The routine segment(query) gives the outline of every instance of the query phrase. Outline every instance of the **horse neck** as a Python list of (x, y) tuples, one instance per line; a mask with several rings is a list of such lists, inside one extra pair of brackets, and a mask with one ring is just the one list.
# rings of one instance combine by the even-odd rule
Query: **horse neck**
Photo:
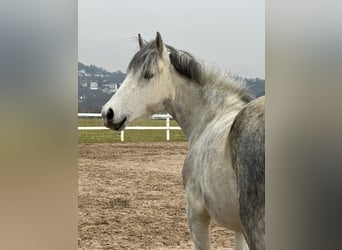
[(228, 88), (207, 84), (209, 85), (201, 85), (197, 83), (188, 81), (181, 77), (175, 77), (174, 82), (176, 87), (174, 99), (168, 101), (164, 104), (166, 109), (176, 120), (184, 132), (190, 144), (205, 130), (209, 123), (220, 116), (230, 114), (236, 115), (246, 103), (240, 99), (236, 93), (230, 92), (226, 89)]

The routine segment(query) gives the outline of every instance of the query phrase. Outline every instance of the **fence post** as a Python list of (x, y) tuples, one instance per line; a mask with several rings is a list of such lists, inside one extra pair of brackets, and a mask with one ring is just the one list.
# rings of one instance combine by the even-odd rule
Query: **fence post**
[(169, 141), (170, 139), (170, 120), (169, 115), (166, 119), (166, 140)]
[(121, 130), (120, 135), (120, 141), (123, 142), (124, 140), (124, 130)]

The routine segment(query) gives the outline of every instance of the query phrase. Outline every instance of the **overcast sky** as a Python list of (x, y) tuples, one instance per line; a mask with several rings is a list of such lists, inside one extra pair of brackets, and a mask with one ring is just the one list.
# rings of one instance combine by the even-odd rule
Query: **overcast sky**
[(156, 30), (161, 33), (164, 42), (178, 49), (186, 50), (191, 53), (197, 58), (224, 70), (240, 76), (265, 78), (265, 10), (264, 1), (247, 0), (134, 0), (78, 0), (79, 17), (78, 46), (79, 61), (86, 64), (94, 64), (110, 71), (120, 70), (126, 72), (127, 65), (138, 48), (136, 37), (140, 32), (145, 40), (155, 39)]

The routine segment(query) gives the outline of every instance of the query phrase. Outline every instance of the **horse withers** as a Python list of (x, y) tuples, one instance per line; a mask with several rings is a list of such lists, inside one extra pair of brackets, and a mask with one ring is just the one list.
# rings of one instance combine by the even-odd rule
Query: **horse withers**
[[(253, 99), (247, 88), (237, 80), (210, 69), (198, 61), (189, 53), (175, 48), (164, 43), (158, 31), (155, 40), (147, 42), (138, 36), (140, 49), (133, 57), (128, 66), (126, 78), (117, 92), (103, 107), (102, 114), (105, 126), (115, 130), (123, 130), (129, 122), (141, 118), (147, 118), (155, 113), (165, 111), (172, 115), (184, 132), (188, 141), (188, 153), (184, 162), (182, 173), (183, 183), (186, 194), (186, 214), (195, 249), (210, 249), (210, 244), (208, 228), (210, 219), (215, 219), (220, 225), (235, 231), (235, 249), (249, 249), (245, 237), (249, 240), (249, 224), (244, 225), (245, 220), (240, 219), (240, 206), (239, 201), (245, 201), (242, 197), (245, 193), (237, 190), (245, 187), (240, 185), (241, 179), (240, 173), (244, 173), (253, 164), (243, 165), (233, 163), (238, 159), (246, 157), (258, 158), (249, 154), (260, 154), (261, 150), (243, 150), (237, 149), (235, 155), (230, 152), (235, 145), (234, 140), (242, 145), (247, 141), (238, 139), (242, 132), (248, 129), (240, 126), (245, 120), (243, 111)], [(239, 122), (235, 119), (238, 114), (242, 117)], [(254, 185), (250, 180), (247, 185)], [(256, 144), (252, 147), (263, 147)], [(247, 201), (246, 207), (251, 208)], [(249, 214), (242, 214), (249, 218)], [(262, 127), (262, 122), (257, 124)], [(231, 135), (236, 136), (231, 140)]]

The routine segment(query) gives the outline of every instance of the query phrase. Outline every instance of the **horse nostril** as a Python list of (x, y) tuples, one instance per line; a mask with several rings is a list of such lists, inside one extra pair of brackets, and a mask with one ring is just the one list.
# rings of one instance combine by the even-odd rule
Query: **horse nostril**
[(112, 120), (114, 116), (114, 113), (112, 109), (110, 108), (109, 108), (106, 114), (107, 121), (108, 120)]

